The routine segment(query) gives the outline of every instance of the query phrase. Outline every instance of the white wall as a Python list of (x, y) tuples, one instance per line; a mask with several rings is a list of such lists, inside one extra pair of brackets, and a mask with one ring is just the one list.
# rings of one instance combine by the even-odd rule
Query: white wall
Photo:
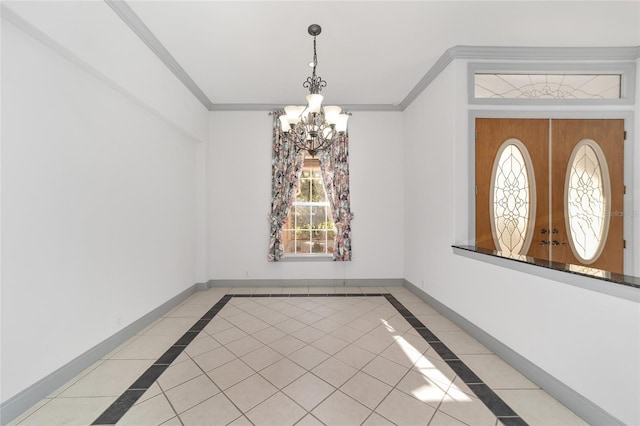
[(464, 100), (466, 95), (466, 63), (453, 62), (405, 112), (405, 278), (424, 291), (608, 412), (627, 424), (640, 424), (640, 414), (637, 403), (640, 398), (640, 333), (639, 308), (637, 303), (454, 255), (450, 246), (467, 235), (469, 149), (468, 126), (468, 109)]
[[(640, 58), (636, 60), (636, 80), (635, 125), (631, 134), (632, 138), (626, 142), (628, 147), (633, 149), (634, 160), (633, 191), (630, 196), (632, 203), (633, 212), (626, 212), (631, 215), (634, 225), (634, 267), (634, 276), (640, 276), (640, 144), (637, 142), (640, 141)], [(638, 321), (640, 324), (640, 309), (638, 315)]]
[(2, 33), (2, 356), (1, 400), (5, 401), (195, 283), (196, 275), (196, 170), (198, 142), (183, 131), (98, 78), (3, 20)]
[(403, 171), (402, 114), (397, 112), (374, 113), (355, 112), (350, 120), (350, 175), (352, 208), (353, 258), (352, 262), (267, 262), (269, 235), (268, 216), (270, 209), (271, 183), (271, 149), (272, 117), (263, 112), (212, 112), (210, 119), (210, 142), (208, 147), (207, 274), (210, 279), (336, 279), (403, 278)]
[(148, 47), (120, 18), (104, 1), (2, 1), (2, 18), (8, 20), (44, 43), (57, 49), (60, 54), (137, 104), (166, 121), (177, 129), (201, 141), (207, 138), (206, 116), (208, 112), (202, 105)]

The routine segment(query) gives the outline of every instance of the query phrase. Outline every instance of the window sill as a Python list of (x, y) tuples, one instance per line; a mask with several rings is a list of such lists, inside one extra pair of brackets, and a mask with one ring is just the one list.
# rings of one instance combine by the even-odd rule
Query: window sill
[(290, 254), (284, 256), (279, 262), (333, 262), (333, 255), (317, 254)]
[(454, 254), (523, 272), (587, 289), (637, 302), (640, 302), (640, 277), (625, 275), (602, 271), (602, 277), (572, 270), (570, 265), (523, 256), (520, 260), (503, 256), (496, 251), (463, 245), (452, 245)]

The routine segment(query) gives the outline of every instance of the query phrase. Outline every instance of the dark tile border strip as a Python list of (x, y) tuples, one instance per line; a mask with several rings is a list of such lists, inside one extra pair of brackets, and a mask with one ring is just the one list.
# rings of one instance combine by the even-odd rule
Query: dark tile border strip
[(527, 423), (517, 414), (487, 385), (452, 351), (441, 341), (425, 326), (400, 302), (392, 294), (384, 294), (384, 296), (389, 302), (404, 318), (425, 340), (443, 359), (495, 416), (506, 426), (527, 426)]
[(169, 366), (232, 298), (299, 297), (384, 297), (444, 360), (485, 405), (500, 421), (504, 426), (528, 426), (526, 422), (520, 417), (462, 361), (401, 303), (392, 295), (388, 293), (333, 293), (283, 294), (275, 293), (271, 294), (226, 294), (182, 336), (151, 366), (109, 407), (95, 420), (91, 425), (115, 425)]
[(225, 295), (208, 311), (186, 332), (156, 361), (113, 403), (91, 424), (93, 425), (115, 425), (170, 365), (184, 350), (228, 302), (233, 296)]

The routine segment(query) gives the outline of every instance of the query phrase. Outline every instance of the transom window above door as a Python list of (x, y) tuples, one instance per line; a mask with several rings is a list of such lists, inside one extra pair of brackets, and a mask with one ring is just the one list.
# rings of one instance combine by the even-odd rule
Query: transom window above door
[(544, 63), (536, 64), (514, 63), (468, 63), (468, 95), (470, 104), (521, 105), (633, 105), (635, 100), (636, 65), (632, 62), (622, 62), (620, 63), (585, 64), (575, 63)]
[(530, 74), (477, 73), (474, 77), (475, 93), (475, 99), (580, 99), (620, 99), (622, 75), (618, 74)]

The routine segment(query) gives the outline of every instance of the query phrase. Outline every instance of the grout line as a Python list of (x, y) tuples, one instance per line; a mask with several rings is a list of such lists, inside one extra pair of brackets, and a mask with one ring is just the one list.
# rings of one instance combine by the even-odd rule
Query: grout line
[[(46, 397), (48, 398), (44, 398), (40, 401), (46, 401), (40, 406), (36, 409), (31, 412), (28, 411), (24, 413), (12, 420), (12, 422), (16, 422), (16, 425), (20, 425), (22, 423), (38, 411), (44, 407), (52, 401), (55, 397), (50, 398)], [(33, 408), (31, 406), (30, 410)]]
[[(295, 293), (289, 294), (279, 293), (253, 294), (228, 294), (224, 295), (146, 371), (108, 408), (94, 421), (93, 425), (116, 424), (169, 366), (204, 329), (210, 322), (233, 298), (300, 297), (312, 298), (343, 297), (384, 297), (397, 311), (400, 315), (450, 367), (496, 417), (513, 420), (514, 424), (527, 425), (498, 395), (475, 375), (462, 360), (442, 342), (400, 302), (390, 293)], [(460, 370), (469, 370), (465, 374), (470, 374), (473, 380), (467, 382), (460, 374)], [(229, 399), (224, 390), (220, 389), (221, 393), (238, 409), (247, 420), (246, 414)], [(334, 391), (313, 407), (315, 408), (341, 388), (337, 386)], [(305, 371), (323, 380), (311, 371), (303, 367)], [(236, 305), (236, 309), (253, 316)], [(397, 383), (389, 392), (387, 396), (397, 387)], [(403, 378), (412, 370), (410, 366)], [(369, 332), (361, 331), (364, 337)], [(145, 383), (155, 376), (150, 384)], [(348, 342), (347, 348), (355, 342)], [(169, 402), (174, 412), (176, 408)], [(362, 404), (348, 395), (347, 396), (360, 404)], [(282, 392), (279, 388), (268, 381), (273, 386)], [(199, 365), (195, 363), (202, 371), (206, 374)], [(306, 327), (313, 325), (304, 323)], [(335, 354), (329, 354), (332, 359)], [(457, 370), (450, 365), (456, 365)], [(359, 368), (354, 375), (361, 371)], [(160, 387), (165, 398), (164, 390)], [(501, 409), (495, 407), (496, 403)], [(307, 346), (311, 344), (304, 342)], [(282, 357), (288, 359), (287, 355)], [(352, 375), (345, 383), (353, 377)], [(311, 411), (306, 412), (311, 415)], [(187, 354), (189, 358), (194, 359)]]
[[(245, 417), (249, 423), (254, 424), (244, 415), (244, 411), (239, 408), (226, 394), (224, 390), (219, 387), (208, 375), (203, 369), (189, 354), (185, 352), (185, 353), (189, 358), (203, 374), (209, 378), (220, 391), (218, 394), (212, 395), (209, 399), (221, 394), (242, 414), (231, 421), (232, 422), (236, 420), (241, 417)], [(217, 367), (218, 368), (227, 364), (232, 361), (229, 361)], [(221, 344), (220, 348), (221, 347), (226, 349), (225, 345)], [(239, 383), (247, 379), (245, 378), (237, 383)], [(213, 338), (212, 336), (209, 337)], [(240, 358), (235, 358), (238, 359)]]
[[(142, 395), (160, 376), (164, 371), (168, 368), (169, 364), (158, 364), (168, 352), (170, 354), (169, 358), (173, 357), (172, 361), (183, 352), (186, 346), (181, 346), (174, 344), (126, 390), (91, 424), (94, 425), (109, 425), (116, 424), (129, 410)], [(198, 335), (204, 328), (231, 299), (231, 297), (225, 295), (206, 313), (201, 318), (210, 317), (207, 319), (200, 319), (184, 334), (180, 337), (176, 343), (182, 342), (183, 337), (188, 333), (197, 330)], [(152, 382), (148, 384), (146, 383), (153, 376)], [(172, 348), (176, 348), (173, 352)]]
[[(513, 412), (515, 416), (509, 418), (520, 420), (519, 424), (523, 426), (528, 424), (516, 414), (514, 410), (507, 404), (487, 385), (483, 382), (477, 383), (467, 383), (454, 368), (456, 374), (474, 393), (483, 404), (498, 418), (506, 417), (501, 411), (508, 411)], [(450, 354), (456, 358), (446, 359), (441, 356), (446, 363), (451, 369), (451, 363), (454, 362), (461, 367), (466, 369), (476, 377), (480, 378), (473, 373), (471, 369), (461, 360), (442, 342), (430, 342), (423, 336), (424, 340), (440, 355), (441, 353)], [(398, 311), (405, 319), (413, 316), (409, 310), (392, 295), (390, 294), (384, 296)], [(411, 324), (417, 332), (418, 328), (413, 324)], [(435, 337), (427, 327), (423, 328), (427, 330)]]
[(161, 393), (163, 396), (167, 401), (173, 411), (176, 415), (176, 417), (182, 426), (184, 426), (184, 423), (183, 423), (181, 418), (170, 399), (168, 397), (165, 392), (165, 391), (159, 383), (158, 384), (158, 388), (160, 389)]

